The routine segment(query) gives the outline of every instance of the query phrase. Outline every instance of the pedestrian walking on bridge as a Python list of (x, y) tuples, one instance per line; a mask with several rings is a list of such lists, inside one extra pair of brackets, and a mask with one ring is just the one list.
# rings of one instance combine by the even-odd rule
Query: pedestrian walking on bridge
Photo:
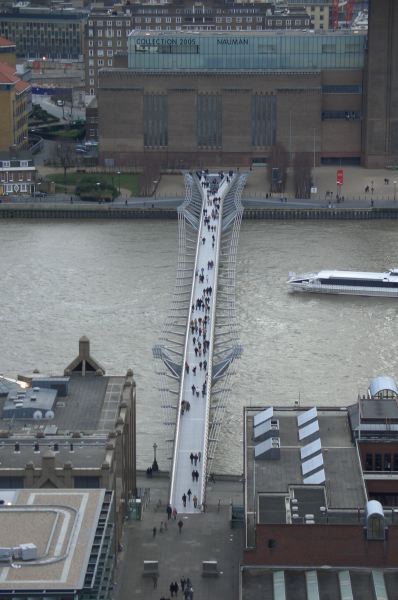
[(182, 529), (183, 525), (183, 521), (180, 519), (178, 522), (179, 533), (181, 534)]

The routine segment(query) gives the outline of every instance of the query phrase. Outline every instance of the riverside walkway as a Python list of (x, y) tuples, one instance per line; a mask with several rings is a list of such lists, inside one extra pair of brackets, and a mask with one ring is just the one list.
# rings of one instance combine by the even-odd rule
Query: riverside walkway
[[(228, 367), (240, 354), (241, 349), (237, 343), (234, 308), (235, 264), (237, 241), (243, 209), (240, 203), (240, 196), (247, 176), (234, 173), (210, 173), (206, 172), (186, 176), (186, 199), (179, 211), (180, 229), (179, 265), (174, 303), (167, 324), (162, 345), (154, 348), (155, 358), (160, 358), (167, 368), (160, 373), (162, 382), (160, 389), (167, 415), (165, 423), (173, 428), (173, 434), (170, 438), (171, 477), (169, 503), (179, 513), (193, 513), (205, 510), (207, 482), (229, 389), (225, 384)], [(169, 388), (170, 378), (177, 384), (174, 389)]]

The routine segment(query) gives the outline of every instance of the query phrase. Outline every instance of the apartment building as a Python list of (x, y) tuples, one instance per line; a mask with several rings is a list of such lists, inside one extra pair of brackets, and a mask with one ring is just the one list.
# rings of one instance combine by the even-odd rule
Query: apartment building
[(304, 7), (312, 22), (315, 30), (329, 30), (332, 0), (285, 0), (285, 5), (290, 11), (294, 11), (299, 7)]
[(0, 151), (8, 151), (11, 147), (17, 150), (27, 148), (28, 144), (28, 118), (31, 107), (31, 89), (29, 83), (20, 79), (16, 74), (16, 67), (0, 62)]

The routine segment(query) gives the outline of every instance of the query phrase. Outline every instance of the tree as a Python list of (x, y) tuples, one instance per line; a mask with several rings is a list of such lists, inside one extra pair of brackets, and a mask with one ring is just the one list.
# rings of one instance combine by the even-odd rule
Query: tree
[(58, 144), (57, 149), (57, 156), (64, 170), (64, 184), (66, 187), (66, 181), (67, 169), (75, 166), (75, 159), (72, 148), (71, 144), (63, 143), (65, 144)]
[(288, 152), (282, 144), (276, 143), (271, 147), (271, 151), (268, 160), (268, 176), (270, 187), (270, 191), (280, 193), (284, 192), (287, 178), (287, 170), (289, 162)]
[(98, 182), (92, 176), (88, 176), (81, 179), (76, 187), (76, 194), (81, 198), (85, 200), (95, 200), (108, 202), (109, 201), (113, 201), (118, 194), (117, 188), (109, 181), (102, 181)]
[(311, 156), (309, 153), (299, 152), (295, 154), (293, 164), (294, 178), (295, 194), (296, 198), (310, 198), (312, 181), (311, 170)]
[(156, 157), (150, 156), (148, 155), (144, 157), (142, 165), (142, 171), (140, 175), (140, 192), (142, 196), (149, 196), (153, 194), (156, 189), (157, 184), (160, 178), (160, 164)]

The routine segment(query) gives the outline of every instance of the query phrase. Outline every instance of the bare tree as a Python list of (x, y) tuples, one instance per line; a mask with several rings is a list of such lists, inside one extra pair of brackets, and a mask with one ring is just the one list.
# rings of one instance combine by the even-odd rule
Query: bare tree
[(311, 157), (309, 153), (299, 152), (295, 154), (293, 164), (294, 178), (295, 194), (296, 198), (309, 198), (311, 193), (311, 183), (312, 179), (311, 172)]
[(268, 160), (268, 176), (270, 187), (270, 191), (280, 193), (284, 192), (286, 186), (287, 174), (287, 170), (289, 162), (289, 157), (286, 148), (280, 143), (276, 143), (271, 148)]
[(140, 175), (140, 192), (142, 196), (148, 196), (152, 195), (155, 191), (160, 178), (160, 164), (157, 158), (152, 156), (148, 155), (144, 157), (142, 164), (142, 171)]
[(76, 162), (75, 158), (71, 144), (64, 143), (62, 144), (58, 144), (57, 149), (57, 156), (60, 163), (64, 170), (64, 184), (66, 187), (66, 181), (67, 169), (75, 166)]

